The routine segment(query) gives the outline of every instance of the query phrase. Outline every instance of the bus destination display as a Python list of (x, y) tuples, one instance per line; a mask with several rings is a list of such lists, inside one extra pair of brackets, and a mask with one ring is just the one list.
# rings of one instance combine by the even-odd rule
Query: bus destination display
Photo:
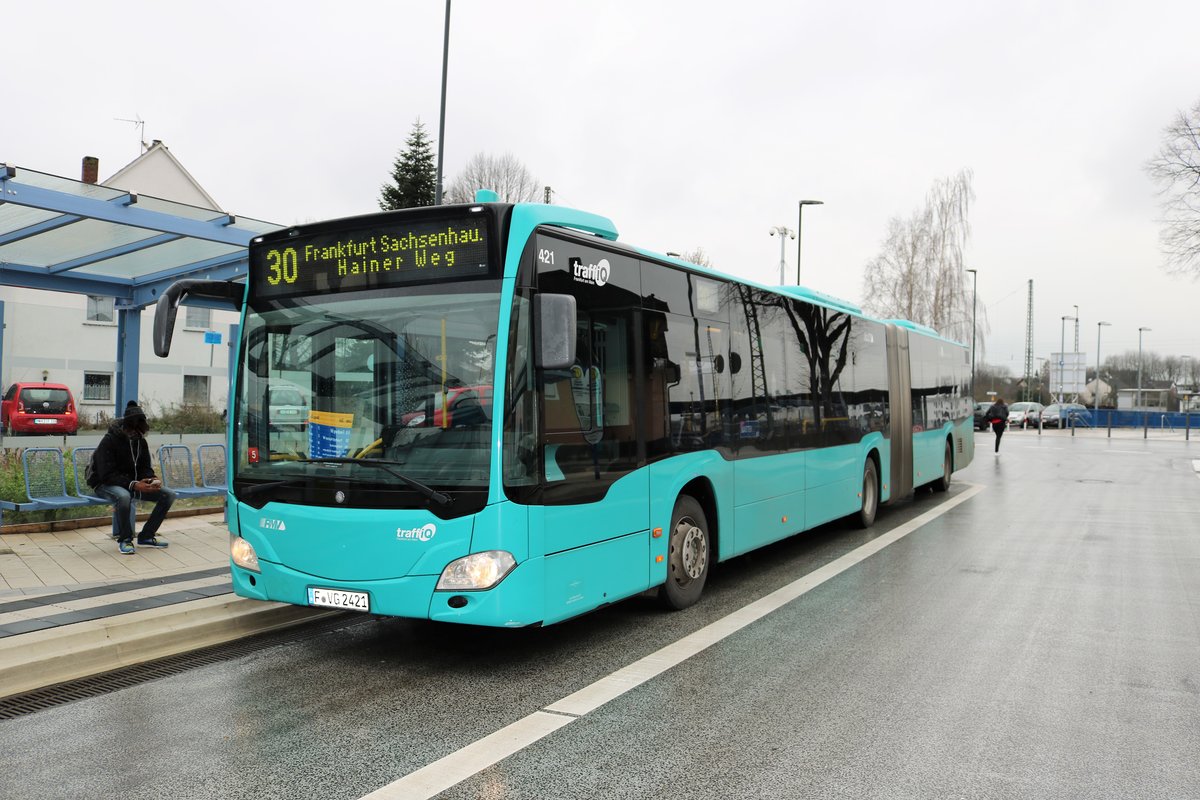
[(488, 272), (487, 218), (481, 214), (463, 219), (390, 223), (339, 232), (325, 233), (252, 245), (250, 256), (253, 295), (259, 298), (351, 291), (441, 280), (486, 276)]

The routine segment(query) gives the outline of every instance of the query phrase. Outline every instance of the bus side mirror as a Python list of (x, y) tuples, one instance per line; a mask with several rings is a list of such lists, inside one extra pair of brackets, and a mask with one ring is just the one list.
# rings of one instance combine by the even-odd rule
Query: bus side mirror
[(184, 297), (190, 295), (196, 298), (208, 301), (207, 306), (236, 311), (240, 311), (245, 291), (245, 284), (227, 281), (185, 279), (175, 282), (160, 296), (156, 304), (153, 328), (153, 342), (155, 354), (159, 357), (168, 357), (178, 308)]
[(559, 370), (569, 368), (575, 364), (576, 334), (576, 300), (572, 295), (543, 293), (534, 296), (534, 323), (538, 334), (535, 364), (540, 369)]

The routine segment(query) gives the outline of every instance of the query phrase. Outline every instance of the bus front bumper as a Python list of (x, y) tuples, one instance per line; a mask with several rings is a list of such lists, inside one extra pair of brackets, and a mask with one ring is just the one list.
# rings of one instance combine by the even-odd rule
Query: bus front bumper
[(494, 627), (523, 627), (540, 623), (543, 619), (544, 595), (542, 562), (540, 558), (518, 564), (497, 586), (485, 591), (435, 591), (438, 575), (409, 576), (382, 580), (352, 582), (328, 580), (293, 570), (270, 562), (260, 561), (261, 572), (254, 572), (231, 563), (234, 593), (242, 597), (311, 607), (309, 588), (364, 593), (369, 597), (369, 613), (383, 615)]

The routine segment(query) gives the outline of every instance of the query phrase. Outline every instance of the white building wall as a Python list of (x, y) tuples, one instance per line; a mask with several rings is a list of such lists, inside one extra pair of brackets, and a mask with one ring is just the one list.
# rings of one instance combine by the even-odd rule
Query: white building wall
[[(100, 412), (112, 415), (116, 399), (84, 401), (84, 373), (93, 372), (110, 374), (113, 394), (116, 390), (117, 323), (115, 314), (111, 323), (87, 321), (88, 296), (0, 286), (0, 301), (4, 302), (4, 332), (0, 366), (0, 392), (17, 380), (46, 381), (68, 385), (76, 400), (81, 416), (91, 420)], [(204, 330), (185, 327), (187, 307), (179, 309), (170, 358), (160, 359), (154, 355), (152, 341), (154, 306), (150, 306), (141, 313), (138, 400), (153, 414), (182, 403), (184, 375), (209, 375), (210, 406), (218, 412), (226, 408), (229, 326), (238, 322), (237, 313), (212, 310), (210, 329), (223, 335), (221, 346), (204, 345)], [(101, 184), (174, 201), (219, 210), (217, 204), (160, 141), (155, 141), (148, 151)]]
[[(112, 416), (116, 399), (112, 394), (107, 400), (84, 400), (84, 373), (97, 373), (111, 375), (111, 392), (116, 393), (117, 323), (87, 321), (87, 296), (2, 287), (0, 297), (5, 302), (5, 324), (0, 381), (5, 388), (17, 381), (46, 381), (68, 385), (75, 398), (81, 415), (92, 421), (100, 411)], [(183, 402), (184, 375), (209, 375), (210, 407), (219, 412), (227, 406), (229, 326), (238, 322), (237, 313), (212, 310), (210, 329), (222, 334), (221, 346), (204, 345), (204, 329), (185, 327), (187, 308), (180, 308), (170, 357), (162, 360), (153, 354), (152, 336), (154, 308), (149, 306), (141, 314), (139, 400), (153, 415)]]
[(125, 190), (172, 201), (215, 210), (220, 210), (216, 203), (161, 142), (156, 140), (147, 152), (103, 182), (102, 185)]

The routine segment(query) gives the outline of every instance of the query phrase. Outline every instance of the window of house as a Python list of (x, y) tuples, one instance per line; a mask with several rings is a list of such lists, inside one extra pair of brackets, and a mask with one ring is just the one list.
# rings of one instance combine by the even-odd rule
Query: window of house
[(185, 325), (186, 328), (202, 329), (208, 330), (211, 325), (211, 309), (185, 306), (186, 310)]
[(209, 376), (193, 375), (184, 375), (183, 396), (183, 403), (193, 405), (207, 405), (209, 401)]
[(114, 321), (115, 309), (115, 298), (89, 295), (87, 298), (87, 320), (90, 322), (98, 322), (111, 323)]
[(83, 401), (111, 401), (113, 376), (111, 373), (100, 373), (84, 372), (84, 378)]

